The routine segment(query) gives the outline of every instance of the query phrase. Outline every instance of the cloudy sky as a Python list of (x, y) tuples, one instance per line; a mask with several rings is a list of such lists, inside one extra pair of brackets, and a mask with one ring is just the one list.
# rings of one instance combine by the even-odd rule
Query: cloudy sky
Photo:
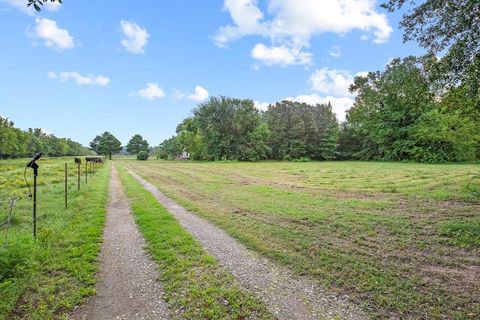
[(125, 144), (133, 134), (141, 133), (154, 146), (173, 134), (177, 125), (199, 103), (213, 95), (223, 95), (254, 100), (260, 110), (270, 103), (284, 99), (293, 99), (311, 103), (331, 101), (339, 120), (343, 119), (354, 98), (347, 89), (354, 76), (369, 71), (382, 70), (391, 58), (424, 53), (412, 42), (403, 45), (398, 23), (402, 13), (386, 13), (375, 0), (163, 0), (165, 1), (64, 0), (64, 5), (47, 5), (40, 14), (24, 7), (27, 0), (0, 0), (0, 115), (12, 119), (19, 128), (40, 127), (61, 137), (69, 137), (86, 145), (99, 133), (109, 130)]

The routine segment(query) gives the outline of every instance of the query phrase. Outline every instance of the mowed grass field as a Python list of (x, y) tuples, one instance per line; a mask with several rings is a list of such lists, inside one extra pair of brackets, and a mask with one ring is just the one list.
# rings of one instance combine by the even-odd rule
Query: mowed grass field
[[(65, 316), (73, 306), (82, 302), (85, 297), (95, 293), (95, 274), (98, 268), (97, 256), (100, 248), (108, 191), (109, 171), (108, 166), (103, 166), (93, 177), (89, 176), (87, 185), (82, 175), (81, 190), (77, 191), (77, 171), (72, 157), (61, 158), (41, 159), (39, 165), (37, 203), (37, 240), (33, 241), (32, 228), (32, 199), (28, 197), (29, 192), (24, 180), (24, 168), (29, 159), (7, 160), (0, 160), (0, 319), (50, 319)], [(64, 207), (64, 163), (69, 166), (68, 183), (69, 207)], [(8, 217), (8, 203), (3, 201), (17, 198), (10, 225), (4, 225)], [(33, 169), (27, 169), (27, 178), (32, 188), (33, 180)], [(86, 170), (82, 159), (82, 174)]]
[(213, 163), (152, 161), (121, 161), (126, 165), (154, 184), (162, 191), (192, 211), (216, 224), (251, 248), (286, 266), (298, 274), (306, 275), (336, 292), (347, 295), (375, 318), (412, 318), (479, 319), (480, 313), (480, 165), (428, 165), (404, 163), (326, 162), (291, 163), (280, 162), (241, 163), (237, 162)]

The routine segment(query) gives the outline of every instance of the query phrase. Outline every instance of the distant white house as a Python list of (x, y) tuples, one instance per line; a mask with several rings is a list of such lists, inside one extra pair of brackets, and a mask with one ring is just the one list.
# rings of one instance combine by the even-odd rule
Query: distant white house
[(176, 160), (188, 160), (190, 156), (190, 154), (188, 152), (184, 151), (183, 150), (182, 154), (176, 157)]

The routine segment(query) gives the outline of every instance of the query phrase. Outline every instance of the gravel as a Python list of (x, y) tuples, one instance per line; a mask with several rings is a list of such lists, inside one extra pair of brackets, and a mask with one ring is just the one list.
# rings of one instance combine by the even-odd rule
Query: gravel
[(347, 297), (334, 294), (317, 284), (311, 277), (294, 275), (286, 268), (278, 265), (248, 249), (222, 230), (203, 219), (188, 211), (164, 195), (153, 185), (128, 168), (128, 172), (138, 181), (178, 220), (181, 225), (195, 237), (209, 254), (213, 256), (235, 276), (239, 279), (242, 285), (264, 302), (271, 313), (279, 319), (331, 319), (335, 318), (346, 319), (365, 319), (369, 318), (358, 307), (350, 302)]
[(112, 166), (110, 185), (110, 197), (107, 212), (106, 224), (103, 236), (103, 242), (100, 255), (100, 271), (98, 275), (99, 282), (96, 288), (96, 295), (88, 299), (86, 303), (75, 310), (69, 318), (73, 319), (169, 319), (169, 312), (166, 303), (163, 299), (164, 294), (156, 270), (156, 265), (147, 254), (144, 249), (146, 242), (139, 232), (132, 216), (126, 196), (122, 188), (116, 168)]

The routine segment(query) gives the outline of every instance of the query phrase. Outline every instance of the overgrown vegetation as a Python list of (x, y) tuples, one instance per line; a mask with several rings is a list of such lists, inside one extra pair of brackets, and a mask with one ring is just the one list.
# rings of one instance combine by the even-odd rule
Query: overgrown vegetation
[[(38, 197), (37, 240), (32, 239), (32, 200), (26, 197), (28, 193), (23, 180), (23, 168), (27, 160), (22, 159), (2, 161), (0, 165), (0, 201), (15, 197), (21, 197), (13, 212), (13, 220), (8, 229), (7, 241), (4, 243), (5, 228), (0, 229), (0, 315), (0, 319), (45, 319), (60, 318), (86, 297), (95, 293), (95, 274), (98, 266), (97, 257), (99, 253), (106, 207), (109, 172), (108, 168), (103, 168), (84, 186), (83, 176), (81, 190), (77, 191), (76, 170), (69, 170), (69, 209), (64, 209), (64, 195), (63, 174), (64, 162), (71, 163), (73, 168), (73, 158), (58, 158), (39, 161), (40, 168)], [(0, 222), (5, 221), (5, 205), (0, 207)], [(28, 172), (29, 181), (32, 172)]]
[(480, 316), (480, 276), (478, 251), (480, 243), (480, 206), (478, 195), (480, 188), (479, 165), (432, 165), (404, 163), (334, 162), (316, 162), (300, 163), (278, 162), (246, 163), (239, 162), (193, 163), (188, 162), (130, 161), (128, 166), (156, 185), (161, 190), (184, 206), (219, 226), (248, 246), (288, 267), (299, 274), (306, 274), (334, 291), (345, 293), (377, 319), (398, 318), (465, 319)]
[(175, 219), (158, 201), (121, 167), (117, 166), (139, 228), (146, 239), (148, 244), (148, 250), (159, 266), (159, 271), (166, 293), (166, 299), (176, 313), (173, 317), (183, 319), (247, 319), (251, 318), (268, 319), (272, 318), (261, 303), (250, 294), (243, 292), (237, 280), (212, 257), (207, 254), (193, 236), (183, 229)]

